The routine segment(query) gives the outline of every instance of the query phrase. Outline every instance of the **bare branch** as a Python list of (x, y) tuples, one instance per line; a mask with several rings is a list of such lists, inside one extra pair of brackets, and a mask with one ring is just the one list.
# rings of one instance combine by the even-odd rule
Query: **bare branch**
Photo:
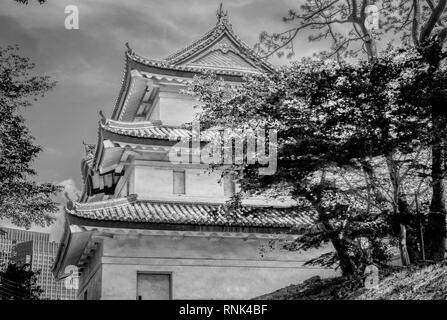
[(329, 4), (325, 6), (313, 13), (309, 16), (305, 18), (304, 17), (304, 21), (306, 21), (312, 18), (318, 14), (322, 12), (331, 7), (339, 1), (340, 0), (335, 0)]
[(444, 27), (439, 33), (439, 38), (441, 42), (444, 42), (446, 40), (447, 36), (447, 27)]
[(440, 19), (444, 11), (447, 4), (447, 0), (439, 0), (438, 4), (432, 11), (432, 13), (422, 29), (419, 37), (419, 41), (420, 43), (424, 42), (428, 40), (434, 28)]
[(288, 46), (296, 37), (299, 32), (300, 31), (311, 26), (327, 26), (333, 24), (341, 24), (348, 23), (352, 22), (348, 19), (346, 20), (342, 20), (337, 19), (327, 22), (313, 22), (305, 23), (300, 26), (293, 29), (292, 29), (277, 35), (284, 35), (288, 33), (290, 34), (286, 40), (279, 44), (275, 44), (273, 50), (272, 50), (265, 55), (260, 57), (264, 59), (272, 55), (282, 49)]
[(417, 45), (419, 44), (418, 37), (419, 32), (420, 12), (420, 5), (419, 0), (413, 0), (413, 4), (412, 8), (413, 12), (412, 29), (411, 33), (414, 44)]
[(426, 0), (427, 3), (431, 10), (434, 10), (435, 8), (432, 0)]

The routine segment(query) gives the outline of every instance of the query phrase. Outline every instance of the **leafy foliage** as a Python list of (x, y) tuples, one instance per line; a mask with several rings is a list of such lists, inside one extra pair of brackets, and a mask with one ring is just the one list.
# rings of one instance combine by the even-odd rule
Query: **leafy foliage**
[[(202, 109), (199, 119), (203, 127), (223, 126), (230, 129), (262, 128), (277, 130), (278, 167), (275, 174), (262, 177), (258, 173), (259, 164), (243, 164), (232, 168), (239, 178), (242, 191), (248, 194), (268, 194), (272, 196), (284, 196), (284, 190), (288, 190), (287, 196), (293, 198), (301, 209), (315, 211), (318, 216), (318, 223), (307, 231), (297, 242), (288, 245), (289, 249), (303, 250), (318, 247), (327, 242), (331, 242), (337, 253), (316, 262), (327, 264), (337, 259), (344, 273), (353, 273), (366, 263), (384, 261), (389, 258), (388, 249), (394, 243), (386, 238), (396, 239), (401, 236), (401, 249), (405, 251), (411, 237), (405, 239), (402, 228), (416, 229), (413, 217), (415, 204), (412, 200), (414, 195), (421, 192), (421, 185), (427, 185), (425, 170), (429, 170), (427, 150), (431, 142), (431, 112), (422, 104), (413, 104), (412, 95), (427, 96), (419, 82), (427, 74), (428, 66), (416, 50), (397, 50), (372, 61), (353, 65), (308, 59), (281, 69), (275, 73), (248, 77), (242, 84), (235, 86), (209, 75), (196, 79), (188, 92), (199, 97)], [(361, 238), (368, 243), (368, 251), (361, 246)], [(408, 246), (417, 247), (413, 240)]]
[[(346, 60), (352, 60), (363, 53), (369, 61), (374, 61), (378, 56), (377, 46), (390, 39), (387, 50), (399, 42), (407, 47), (416, 49), (422, 55), (422, 65), (429, 65), (430, 72), (420, 73), (423, 87), (418, 87), (418, 82), (413, 82), (414, 91), (409, 91), (403, 96), (404, 100), (413, 96), (412, 102), (418, 104), (421, 100), (425, 100), (425, 106), (431, 113), (430, 127), (432, 131), (430, 147), (431, 155), (431, 200), (427, 231), (429, 255), (432, 260), (443, 260), (446, 248), (446, 219), (447, 213), (445, 191), (446, 156), (445, 152), (447, 119), (445, 113), (443, 88), (438, 86), (437, 73), (445, 68), (445, 55), (442, 50), (447, 40), (447, 0), (412, 0), (385, 0), (381, 1), (359, 0), (338, 1), (326, 0), (305, 0), (298, 10), (291, 9), (283, 20), (291, 25), (286, 31), (260, 34), (260, 43), (256, 45), (259, 53), (266, 57), (274, 53), (291, 57), (294, 53), (294, 40), (306, 30), (310, 30), (309, 41), (329, 41), (328, 48), (316, 55), (323, 58), (334, 58), (341, 64)], [(395, 174), (397, 166), (390, 155), (390, 172)], [(394, 196), (400, 204), (406, 206), (406, 201), (396, 192)], [(394, 174), (393, 183), (394, 191), (399, 190), (397, 175)], [(368, 15), (373, 12), (377, 13), (376, 17)], [(365, 22), (375, 23), (366, 27)], [(402, 238), (406, 234), (401, 227)]]
[(46, 76), (39, 76), (31, 75), (30, 71), (35, 67), (28, 58), (20, 57), (17, 52), (17, 47), (8, 46), (7, 48), (0, 48), (0, 218), (8, 218), (15, 224), (19, 226), (30, 227), (33, 222), (42, 226), (50, 224), (53, 219), (50, 214), (56, 211), (57, 207), (51, 197), (61, 189), (50, 183), (39, 184), (29, 178), (37, 174), (31, 166), (41, 149), (33, 143), (34, 139), (26, 125), (23, 117), (20, 113), (21, 109), (31, 106), (32, 99), (42, 96), (56, 84)]
[[(19, 3), (22, 4), (28, 5), (29, 1), (30, 0), (14, 0), (14, 1)], [(36, 0), (39, 4), (43, 4), (47, 1), (45, 0)]]
[(9, 263), (0, 273), (0, 295), (3, 300), (38, 300), (43, 291), (37, 283), (40, 272), (32, 271), (30, 265), (26, 264), (19, 266), (13, 263)]

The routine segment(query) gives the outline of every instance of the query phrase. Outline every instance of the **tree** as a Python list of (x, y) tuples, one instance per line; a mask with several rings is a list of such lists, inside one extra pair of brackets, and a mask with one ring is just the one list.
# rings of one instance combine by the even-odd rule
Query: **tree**
[[(433, 36), (438, 35), (442, 43), (447, 38), (446, 0), (437, 1), (429, 0), (384, 0), (380, 2), (375, 0), (306, 0), (300, 7), (300, 10), (290, 9), (287, 16), (282, 19), (287, 23), (292, 24), (291, 28), (278, 33), (263, 32), (260, 36), (260, 41), (257, 47), (261, 55), (267, 57), (275, 53), (283, 56), (288, 51), (288, 57), (294, 54), (293, 42), (303, 31), (312, 30), (309, 41), (331, 40), (330, 50), (321, 52), (324, 58), (335, 57), (340, 60), (347, 57), (357, 57), (363, 52), (370, 60), (378, 55), (377, 44), (386, 33), (394, 33), (398, 35), (404, 44), (415, 46), (422, 44)], [(378, 27), (368, 23), (371, 16), (370, 5), (381, 6), (378, 11), (380, 22)]]
[(5, 48), (0, 48), (0, 218), (9, 218), (15, 225), (29, 228), (34, 223), (42, 226), (49, 225), (53, 220), (51, 213), (57, 212), (57, 207), (52, 198), (61, 188), (50, 183), (40, 184), (29, 179), (37, 174), (30, 165), (42, 149), (33, 143), (34, 139), (26, 125), (24, 118), (20, 115), (21, 109), (31, 106), (31, 100), (43, 95), (55, 85), (47, 76), (38, 76), (29, 74), (34, 67), (28, 58), (18, 56), (18, 47), (9, 46)]
[(251, 77), (239, 86), (231, 86), (211, 76), (195, 80), (190, 90), (191, 94), (198, 96), (203, 110), (199, 118), (201, 125), (207, 128), (217, 125), (235, 129), (245, 128), (256, 129), (273, 128), (277, 130), (277, 170), (273, 175), (259, 176), (258, 165), (246, 163), (233, 167), (233, 173), (240, 178), (241, 191), (253, 194), (267, 192), (272, 196), (283, 194), (283, 190), (289, 190), (288, 196), (292, 197), (297, 201), (299, 210), (316, 213), (317, 223), (299, 241), (287, 246), (299, 250), (317, 247), (326, 242), (330, 241), (335, 249), (337, 255), (323, 257), (317, 262), (325, 264), (337, 261), (344, 275), (356, 274), (366, 261), (360, 245), (356, 240), (360, 237), (368, 238), (376, 249), (374, 257), (385, 256), (385, 244), (380, 240), (389, 232), (383, 208), (368, 206), (364, 190), (355, 190), (341, 181), (340, 174), (343, 168), (348, 168), (349, 174), (359, 170), (349, 163), (353, 157), (342, 156), (346, 150), (346, 139), (340, 135), (344, 128), (338, 128), (333, 120), (348, 111), (354, 106), (346, 102), (340, 109), (334, 108), (329, 111), (327, 107), (333, 93), (333, 83), (337, 83), (339, 68), (334, 65), (326, 65), (320, 62), (297, 64), (290, 68), (284, 68), (276, 73)]
[[(368, 17), (365, 10), (368, 5), (369, 1), (364, 0), (359, 3), (355, 0), (342, 1), (336, 0), (325, 0), (321, 1), (313, 0), (307, 0), (300, 8), (300, 12), (290, 9), (283, 21), (295, 24), (285, 31), (277, 33), (271, 33), (263, 32), (260, 36), (260, 43), (256, 47), (262, 55), (266, 57), (276, 53), (281, 56), (287, 51), (290, 58), (294, 53), (294, 48), (293, 41), (299, 34), (307, 29), (315, 30), (313, 34), (309, 37), (309, 41), (320, 41), (328, 38), (332, 39), (332, 44), (330, 49), (321, 53), (326, 58), (336, 57), (338, 61), (342, 61), (343, 57), (356, 56), (363, 50), (369, 58), (376, 56), (376, 48), (374, 38), (375, 34), (366, 28), (365, 23)], [(336, 29), (340, 25), (346, 28), (352, 27), (347, 32), (343, 33)], [(355, 44), (361, 42), (360, 48), (352, 48)]]
[(232, 86), (213, 77), (206, 76), (195, 80), (189, 92), (199, 97), (202, 109), (199, 120), (206, 129), (220, 124), (226, 128), (274, 128), (278, 130), (277, 172), (270, 176), (259, 176), (257, 166), (246, 164), (232, 168), (240, 178), (242, 191), (250, 193), (265, 192), (275, 196), (289, 190), (289, 194), (299, 202), (302, 210), (317, 212), (318, 223), (293, 245), (296, 249), (309, 249), (329, 240), (336, 250), (336, 257), (327, 256), (317, 262), (338, 260), (345, 275), (358, 270), (365, 257), (357, 240), (365, 237), (374, 249), (377, 261), (385, 257), (383, 237), (390, 236), (398, 238), (402, 261), (406, 265), (418, 260), (421, 255), (417, 236), (416, 205), (413, 200), (415, 195), (422, 199), (425, 195), (426, 173), (430, 168), (427, 162), (430, 156), (427, 150), (431, 143), (431, 111), (423, 102), (436, 93), (441, 100), (445, 91), (445, 72), (436, 75), (436, 81), (431, 77), (429, 66), (418, 50), (402, 49), (358, 65), (325, 63), (320, 60), (294, 64), (271, 75), (249, 77), (239, 86)]
[(421, 56), (420, 61), (425, 67), (419, 69), (413, 81), (407, 84), (405, 89), (405, 95), (406, 99), (419, 108), (424, 108), (429, 111), (430, 119), (427, 124), (430, 129), (429, 134), (426, 136), (430, 143), (431, 151), (432, 155), (431, 160), (431, 174), (432, 196), (428, 218), (427, 232), (430, 257), (434, 260), (440, 260), (444, 259), (445, 252), (446, 230), (446, 203), (445, 194), (446, 154), (445, 147), (447, 136), (447, 112), (445, 109), (445, 102), (447, 98), (445, 85), (447, 80), (446, 70), (442, 66), (442, 61), (447, 57), (447, 53), (442, 51), (442, 44), (438, 38), (435, 38), (426, 42), (419, 51)]
[(6, 300), (38, 300), (43, 291), (37, 283), (40, 271), (32, 271), (30, 265), (26, 264), (19, 266), (14, 263), (9, 263), (2, 272), (0, 270), (0, 298)]
[[(411, 214), (414, 196), (422, 193), (418, 185), (425, 183), (428, 155), (427, 149), (431, 146), (429, 135), (430, 111), (422, 104), (416, 103), (410, 90), (418, 90), (418, 94), (425, 96), (429, 90), (424, 91), (414, 88), (421, 84), (421, 74), (425, 74), (428, 67), (423, 58), (416, 50), (402, 49), (381, 56), (367, 63), (361, 63), (357, 66), (340, 68), (336, 84), (330, 90), (332, 102), (325, 107), (325, 112), (331, 115), (331, 120), (348, 139), (344, 145), (345, 154), (352, 159), (356, 159), (367, 179), (367, 199), (378, 198), (374, 201), (386, 202), (391, 206), (395, 234), (399, 239), (402, 261), (405, 266), (421, 258), (415, 236), (407, 240), (408, 228), (414, 228), (414, 220)], [(342, 107), (347, 111), (343, 113), (336, 112)]]
[[(27, 5), (29, 2), (29, 0), (14, 0), (15, 2), (19, 2), (18, 3)], [(42, 4), (46, 2), (46, 0), (35, 0), (40, 4)]]
[[(381, 28), (377, 29), (366, 28), (365, 23), (368, 18), (366, 11), (368, 6), (377, 2), (368, 0), (307, 0), (301, 7), (300, 13), (291, 9), (284, 21), (294, 24), (291, 28), (283, 32), (270, 34), (265, 32), (260, 35), (260, 43), (256, 46), (261, 55), (268, 56), (274, 53), (284, 54), (285, 50), (289, 52), (289, 56), (293, 55), (293, 41), (304, 29), (311, 29), (314, 33), (309, 37), (309, 41), (317, 41), (329, 38), (332, 42), (330, 50), (320, 53), (324, 58), (336, 57), (339, 64), (344, 58), (357, 57), (360, 53), (364, 53), (369, 61), (377, 57), (377, 44), (383, 35), (392, 32), (400, 36), (401, 42), (409, 46), (417, 48), (429, 65), (432, 72), (439, 70), (445, 57), (441, 50), (447, 39), (447, 17), (446, 12), (447, 0), (412, 0), (382, 0), (382, 7), (379, 12), (381, 19)], [(431, 137), (432, 161), (431, 176), (433, 189), (429, 219), (428, 233), (430, 246), (430, 257), (435, 260), (443, 259), (445, 254), (446, 228), (445, 220), (447, 216), (444, 179), (446, 164), (444, 146), (446, 141), (445, 132), (447, 121), (442, 100), (434, 99), (425, 99), (432, 113), (432, 129)], [(335, 28), (343, 25), (343, 31)]]

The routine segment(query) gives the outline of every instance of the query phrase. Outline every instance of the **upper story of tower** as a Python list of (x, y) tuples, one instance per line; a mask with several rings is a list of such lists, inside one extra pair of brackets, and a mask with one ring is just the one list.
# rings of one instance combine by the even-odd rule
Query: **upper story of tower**
[[(254, 51), (235, 34), (229, 21), (228, 14), (220, 7), (217, 13), (217, 22), (213, 28), (191, 44), (161, 60), (152, 59), (138, 54), (127, 44), (124, 75), (121, 88), (110, 118), (103, 117), (99, 124), (97, 144), (86, 146), (86, 157), (82, 162), (82, 172), (84, 183), (84, 191), (81, 201), (86, 202), (110, 199), (137, 194), (140, 198), (191, 201), (216, 201), (232, 195), (235, 187), (230, 177), (226, 177), (222, 183), (219, 172), (207, 173), (208, 166), (200, 164), (184, 165), (173, 164), (169, 158), (169, 153), (184, 151), (183, 147), (178, 147), (178, 141), (192, 137), (192, 131), (182, 128), (183, 124), (192, 122), (195, 111), (200, 113), (197, 98), (183, 93), (195, 76), (211, 71), (224, 80), (236, 84), (241, 82), (245, 75), (273, 72), (274, 67), (257, 56)], [(214, 138), (202, 133), (200, 146), (204, 146)]]
[(239, 82), (244, 75), (266, 72), (270, 72), (275, 69), (271, 64), (259, 58), (254, 51), (235, 34), (229, 21), (228, 13), (223, 11), (221, 6), (217, 13), (217, 23), (213, 28), (191, 44), (161, 60), (152, 59), (137, 53), (127, 44), (127, 50), (125, 54), (125, 70), (121, 88), (111, 119), (117, 121), (161, 121), (162, 125), (177, 126), (192, 120), (193, 108), (196, 100), (180, 92), (194, 76), (210, 70), (226, 81)]

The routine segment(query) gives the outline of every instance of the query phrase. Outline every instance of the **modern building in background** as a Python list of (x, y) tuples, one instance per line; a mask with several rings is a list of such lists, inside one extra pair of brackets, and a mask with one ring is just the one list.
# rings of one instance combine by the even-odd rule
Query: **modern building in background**
[(45, 241), (49, 242), (49, 234), (42, 233), (10, 228), (0, 228), (0, 267), (3, 268), (6, 263), (9, 262), (14, 255), (14, 249), (16, 244), (31, 241)]
[(29, 241), (25, 242), (19, 243), (15, 245), (13, 250), (14, 252), (12, 259), (15, 263), (19, 265), (30, 264), (30, 265), (32, 269), (33, 263), (32, 259), (33, 255), (33, 249), (34, 245), (33, 241)]
[(32, 270), (36, 271), (40, 269), (38, 284), (44, 291), (41, 296), (41, 299), (58, 300), (71, 300), (76, 299), (76, 290), (69, 290), (65, 288), (64, 281), (56, 281), (51, 271), (51, 267), (54, 261), (58, 248), (59, 244), (55, 242), (50, 242), (49, 234), (8, 228), (2, 228), (2, 233), (0, 236), (0, 264), (3, 266), (10, 262), (14, 262), (20, 265), (27, 263), (31, 265)]

